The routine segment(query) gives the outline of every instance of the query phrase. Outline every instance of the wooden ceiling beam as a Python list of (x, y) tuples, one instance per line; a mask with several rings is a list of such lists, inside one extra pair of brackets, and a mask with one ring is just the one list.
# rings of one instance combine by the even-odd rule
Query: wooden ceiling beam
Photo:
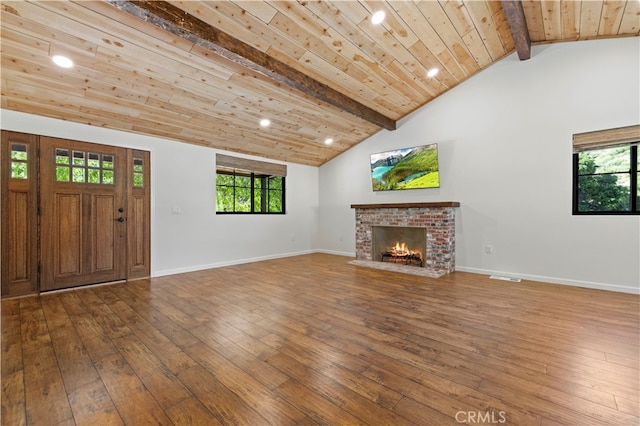
[(191, 15), (165, 1), (137, 1), (107, 0), (108, 3), (123, 11), (203, 47), (212, 52), (236, 63), (270, 78), (275, 81), (296, 89), (305, 94), (313, 97), (367, 121), (388, 130), (396, 130), (396, 121), (370, 108), (318, 81), (282, 62)]
[(502, 8), (505, 14), (507, 22), (515, 44), (518, 55), (520, 60), (526, 60), (531, 58), (531, 42), (522, 3), (520, 0), (502, 0)]

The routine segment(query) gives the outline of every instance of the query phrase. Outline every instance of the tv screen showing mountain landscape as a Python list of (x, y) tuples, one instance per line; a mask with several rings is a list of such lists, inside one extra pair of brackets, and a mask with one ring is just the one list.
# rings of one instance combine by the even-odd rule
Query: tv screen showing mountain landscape
[(426, 145), (372, 154), (370, 160), (373, 191), (431, 188), (439, 187), (439, 176), (437, 144)]

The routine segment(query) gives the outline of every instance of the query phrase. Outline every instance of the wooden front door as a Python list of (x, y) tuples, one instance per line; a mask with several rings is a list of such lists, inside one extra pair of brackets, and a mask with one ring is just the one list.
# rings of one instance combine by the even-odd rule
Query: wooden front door
[(40, 291), (71, 287), (88, 284), (121, 280), (127, 278), (127, 207), (126, 203), (127, 185), (127, 149), (104, 145), (99, 145), (41, 136), (40, 141), (40, 248), (41, 264)]

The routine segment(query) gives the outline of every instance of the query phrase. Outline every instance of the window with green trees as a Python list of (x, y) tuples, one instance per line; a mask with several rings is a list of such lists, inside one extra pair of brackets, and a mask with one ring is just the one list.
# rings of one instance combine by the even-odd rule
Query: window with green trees
[(56, 148), (55, 153), (55, 178), (57, 182), (87, 183), (91, 184), (114, 185), (115, 181), (115, 175), (114, 166), (115, 156), (112, 154), (104, 154), (72, 150), (65, 148)]
[(247, 213), (270, 214), (283, 214), (285, 210), (285, 176), (267, 175), (241, 170), (218, 167), (216, 175), (216, 213)]
[(216, 172), (216, 213), (284, 213), (284, 181), (284, 176), (273, 176), (254, 173), (241, 170), (230, 170), (219, 167)]
[(218, 153), (216, 157), (216, 214), (285, 214), (285, 181), (287, 173), (287, 165), (230, 156)]
[(638, 185), (640, 178), (638, 166), (640, 156), (637, 144), (628, 144), (619, 146), (611, 146), (581, 151), (574, 153), (573, 214), (640, 214), (640, 189)]

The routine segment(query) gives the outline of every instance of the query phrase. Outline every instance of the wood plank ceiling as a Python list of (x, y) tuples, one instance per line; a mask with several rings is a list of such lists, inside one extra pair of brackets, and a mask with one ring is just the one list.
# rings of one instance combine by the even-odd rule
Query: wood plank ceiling
[[(173, 33), (122, 10), (118, 1), (2, 1), (1, 23), (2, 51), (2, 108), (154, 136), (295, 163), (319, 166), (382, 129), (381, 125), (303, 89), (290, 86), (272, 76), (216, 53), (210, 46)], [(393, 123), (515, 50), (512, 19), (505, 14), (501, 2), (493, 1), (248, 1), (169, 1), (166, 6), (187, 14), (174, 26), (192, 20), (232, 36), (272, 62), (277, 62), (347, 100)], [(531, 43), (545, 43), (640, 35), (640, 1), (522, 1), (525, 23)], [(55, 67), (50, 58), (57, 54), (69, 56), (76, 64), (71, 70)], [(377, 10), (385, 10), (386, 18), (381, 25), (371, 24), (370, 17)], [(261, 128), (259, 122), (263, 117), (272, 120), (269, 128)], [(440, 70), (434, 78), (426, 76), (433, 67)], [(326, 137), (335, 140), (331, 145), (324, 144)]]

